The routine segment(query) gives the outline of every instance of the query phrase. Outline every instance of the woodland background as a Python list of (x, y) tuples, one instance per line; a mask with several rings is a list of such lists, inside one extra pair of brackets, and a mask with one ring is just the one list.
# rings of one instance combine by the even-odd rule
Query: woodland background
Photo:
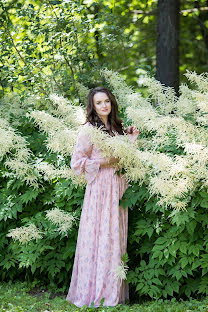
[[(47, 111), (50, 107), (50, 93), (56, 93), (78, 104), (86, 104), (86, 90), (95, 86), (108, 84), (100, 74), (100, 69), (107, 68), (120, 74), (126, 83), (145, 96), (149, 90), (142, 85), (142, 80), (147, 72), (167, 86), (174, 87), (177, 93), (179, 84), (184, 82), (191, 86), (184, 74), (186, 70), (195, 71), (199, 74), (208, 71), (208, 1), (131, 1), (51, 0), (45, 1), (3, 0), (0, 5), (0, 38), (1, 42), (0, 57), (0, 76), (1, 118), (6, 119), (19, 135), (24, 138), (33, 154), (34, 162), (43, 159), (58, 166), (63, 162), (70, 163), (70, 156), (63, 159), (53, 152), (49, 153), (45, 145), (46, 134), (39, 131), (38, 127), (33, 124), (26, 113), (34, 109)], [(130, 302), (154, 298), (181, 298), (198, 297), (208, 294), (208, 237), (207, 228), (208, 222), (207, 203), (208, 195), (206, 190), (200, 189), (190, 196), (188, 211), (173, 212), (157, 205), (157, 196), (150, 197), (146, 186), (135, 183), (126, 196), (126, 203), (129, 207), (129, 237), (128, 244), (129, 266), (128, 279), (130, 287)], [(79, 218), (84, 194), (84, 187), (74, 187), (70, 179), (55, 177), (47, 181), (44, 176), (39, 180), (39, 188), (34, 188), (15, 171), (5, 165), (6, 157), (2, 152), (1, 170), (0, 217), (0, 276), (3, 281), (26, 280), (33, 285), (48, 285), (66, 292), (69, 286), (78, 229), (78, 223), (74, 224), (67, 237), (54, 231), (55, 226), (43, 217), (46, 210), (56, 207), (68, 212), (75, 212)], [(6, 236), (10, 229), (28, 224), (31, 220), (47, 234), (43, 239), (22, 245)], [(172, 154), (181, 152), (173, 147), (166, 152)], [(121, 117), (125, 118), (124, 110), (120, 109)], [(9, 150), (7, 154), (12, 156), (13, 150)], [(1, 150), (6, 144), (2, 140)]]

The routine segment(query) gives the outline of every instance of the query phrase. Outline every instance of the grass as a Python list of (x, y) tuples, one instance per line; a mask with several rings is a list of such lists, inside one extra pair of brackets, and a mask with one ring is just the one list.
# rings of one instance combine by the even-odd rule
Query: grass
[(0, 285), (0, 312), (67, 312), (75, 312), (120, 312), (189, 312), (193, 311), (202, 312), (208, 312), (208, 298), (206, 298), (202, 301), (192, 299), (189, 301), (181, 301), (177, 302), (175, 299), (169, 300), (160, 300), (150, 301), (143, 304), (125, 305), (118, 305), (115, 307), (107, 307), (93, 308), (86, 307), (78, 308), (65, 300), (66, 294), (56, 293), (46, 290), (28, 287), (26, 283), (22, 283), (18, 282), (14, 283), (2, 283)]

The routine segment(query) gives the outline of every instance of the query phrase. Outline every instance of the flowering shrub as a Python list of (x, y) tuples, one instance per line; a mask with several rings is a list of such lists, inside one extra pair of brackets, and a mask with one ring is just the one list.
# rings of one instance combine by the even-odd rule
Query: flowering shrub
[[(86, 181), (84, 175), (76, 176), (68, 165), (80, 130), (88, 134), (92, 142), (102, 149), (104, 156), (118, 157), (120, 171), (116, 174), (124, 173), (130, 186), (121, 200), (123, 207), (129, 207), (129, 236), (128, 251), (129, 257), (127, 279), (135, 295), (155, 297), (180, 296), (192, 296), (196, 294), (207, 293), (208, 279), (207, 252), (208, 240), (207, 232), (208, 216), (205, 210), (208, 206), (207, 177), (208, 148), (207, 117), (208, 78), (206, 74), (200, 75), (189, 72), (185, 73), (190, 82), (197, 86), (194, 90), (185, 85), (180, 86), (180, 97), (176, 96), (172, 88), (163, 86), (159, 82), (148, 76), (142, 80), (148, 94), (148, 98), (130, 88), (117, 73), (104, 69), (101, 73), (117, 98), (126, 125), (133, 124), (141, 131), (136, 143), (129, 142), (127, 135), (111, 137), (100, 129), (81, 125), (85, 119), (84, 107), (55, 94), (51, 94), (49, 99), (44, 99), (44, 107), (37, 105), (33, 98), (33, 106), (27, 111), (27, 105), (21, 105), (21, 116), (16, 124), (2, 109), (0, 126), (1, 136), (0, 142), (2, 192), (0, 199), (1, 240), (3, 251), (0, 260), (3, 278), (21, 277), (23, 271), (30, 267), (29, 277), (34, 276), (44, 279), (49, 279), (51, 283), (70, 283), (63, 278), (72, 268), (78, 226), (76, 220), (80, 216)], [(121, 276), (119, 268), (126, 279), (126, 267), (123, 263), (115, 272)], [(81, 87), (81, 98), (88, 89)], [(18, 272), (14, 271), (17, 265), (22, 269)], [(14, 239), (8, 241), (8, 235)]]

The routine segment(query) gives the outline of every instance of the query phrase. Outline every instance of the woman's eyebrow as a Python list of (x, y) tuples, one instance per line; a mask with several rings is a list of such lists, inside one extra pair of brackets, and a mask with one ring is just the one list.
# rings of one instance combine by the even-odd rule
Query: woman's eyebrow
[[(102, 100), (98, 100), (95, 102), (100, 102)], [(106, 97), (105, 101), (108, 100), (109, 101), (108, 97), (107, 99)]]

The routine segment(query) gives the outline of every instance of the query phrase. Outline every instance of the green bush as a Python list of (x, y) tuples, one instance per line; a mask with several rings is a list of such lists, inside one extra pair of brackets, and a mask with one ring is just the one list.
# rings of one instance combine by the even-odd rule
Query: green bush
[[(67, 285), (69, 284), (75, 250), (78, 227), (78, 222), (74, 223), (73, 227), (68, 236), (62, 235), (57, 231), (56, 226), (46, 219), (46, 211), (55, 207), (59, 208), (67, 212), (74, 212), (79, 219), (84, 195), (84, 189), (80, 187), (75, 187), (70, 180), (61, 178), (50, 181), (39, 179), (38, 187), (33, 187), (22, 181), (8, 170), (4, 165), (5, 159), (3, 159), (1, 163), (0, 186), (0, 268), (0, 274), (1, 280), (7, 281), (16, 279), (25, 280), (34, 284), (39, 282), (51, 285), (58, 285), (66, 289)], [(48, 153), (43, 143), (45, 139), (44, 135), (39, 133), (27, 118), (23, 117), (19, 122), (18, 130), (21, 131), (21, 135), (27, 137), (30, 147), (37, 160), (44, 155), (44, 159), (50, 161), (56, 159), (55, 155)], [(22, 244), (6, 236), (11, 229), (30, 223), (34, 223), (46, 235), (37, 242), (31, 240), (26, 244)]]
[[(175, 156), (183, 158), (178, 159), (187, 160), (185, 171), (177, 171), (178, 175), (174, 181), (177, 187), (181, 177), (187, 176), (194, 181), (190, 188), (181, 195), (180, 191), (170, 197), (159, 192), (153, 192), (148, 183), (150, 176), (157, 177), (163, 173), (153, 162), (145, 168), (148, 158), (141, 169), (147, 170), (147, 177), (131, 183), (121, 201), (124, 207), (129, 207), (129, 226), (128, 241), (129, 271), (127, 277), (130, 287), (130, 292), (133, 300), (152, 298), (187, 298), (207, 295), (208, 289), (208, 235), (207, 231), (208, 219), (208, 195), (206, 184), (207, 162), (200, 163), (201, 159), (193, 160), (185, 150), (181, 142), (177, 140), (182, 132), (177, 132), (178, 129), (167, 128), (167, 132), (159, 132), (161, 128), (148, 129), (150, 120), (145, 120), (150, 104), (138, 94), (133, 94), (120, 78), (111, 73), (110, 79), (116, 83), (114, 91), (121, 104), (121, 113), (127, 125), (131, 119), (126, 115), (125, 108), (136, 101), (141, 113), (134, 116), (140, 118), (138, 125), (141, 124), (139, 145), (139, 152), (152, 152), (153, 157), (164, 155), (174, 166)], [(57, 227), (46, 218), (47, 210), (58, 208), (75, 216), (80, 217), (84, 195), (84, 187), (75, 185), (73, 179), (54, 176), (51, 180), (36, 172), (34, 164), (44, 161), (58, 169), (70, 163), (70, 153), (63, 155), (58, 152), (48, 152), (45, 142), (47, 135), (40, 132), (25, 115), (27, 108), (18, 119), (18, 124), (12, 116), (9, 120), (16, 132), (9, 131), (20, 147), (19, 151), (15, 144), (2, 156), (0, 180), (1, 184), (0, 203), (0, 276), (3, 281), (26, 280), (34, 285), (39, 283), (62, 288), (65, 292), (69, 286), (75, 250), (78, 227), (78, 222), (74, 222), (68, 236), (58, 231)], [(150, 110), (151, 116), (155, 123), (163, 121), (172, 123), (173, 109), (177, 114), (181, 113), (180, 119), (187, 128), (183, 140), (191, 141), (196, 133), (199, 145), (201, 141), (201, 131), (206, 132), (207, 126), (200, 121), (206, 122), (206, 114), (201, 112), (196, 104), (196, 99), (192, 100), (193, 115), (186, 114), (187, 101), (179, 103), (182, 113), (173, 107), (175, 99), (170, 90), (161, 87), (158, 97), (161, 101), (159, 108), (155, 108), (155, 116)], [(32, 223), (44, 234), (42, 239), (36, 241), (32, 240), (24, 245), (7, 237), (9, 230)], [(8, 167), (8, 156), (14, 165), (20, 154), (27, 155), (27, 148), (31, 151), (22, 163), (26, 168), (27, 177), (23, 177), (16, 167)], [(44, 103), (45, 107), (41, 106), (42, 98), (35, 104), (32, 109), (43, 108), (53, 114), (47, 98)], [(173, 209), (174, 204), (186, 203), (186, 210)], [(67, 122), (61, 114), (61, 117), (53, 117), (56, 122)], [(164, 144), (158, 144), (162, 138), (166, 140)], [(159, 85), (151, 83), (152, 90)], [(199, 96), (206, 97), (208, 93), (203, 92)], [(201, 151), (206, 152), (206, 148), (202, 147)], [(169, 106), (165, 105), (168, 97)], [(202, 167), (202, 172), (196, 173)], [(191, 97), (189, 89), (189, 102)], [(183, 96), (188, 91), (185, 89)], [(26, 179), (29, 175), (31, 180)]]
[[(131, 269), (128, 273), (128, 282), (135, 287), (135, 292), (140, 296), (155, 298), (161, 297), (165, 298), (176, 297), (193, 297), (202, 294), (207, 294), (208, 290), (208, 280), (207, 276), (208, 268), (207, 256), (208, 240), (207, 226), (208, 224), (208, 213), (206, 209), (208, 201), (208, 193), (204, 191), (197, 191), (193, 194), (187, 211), (181, 211), (165, 209), (157, 205), (156, 198), (150, 196), (145, 185), (140, 186), (135, 184), (132, 189), (128, 189), (124, 196), (123, 201), (133, 210), (129, 212), (129, 238), (128, 252), (130, 256), (130, 263), (129, 265)], [(132, 192), (135, 192), (136, 198), (132, 196)]]

